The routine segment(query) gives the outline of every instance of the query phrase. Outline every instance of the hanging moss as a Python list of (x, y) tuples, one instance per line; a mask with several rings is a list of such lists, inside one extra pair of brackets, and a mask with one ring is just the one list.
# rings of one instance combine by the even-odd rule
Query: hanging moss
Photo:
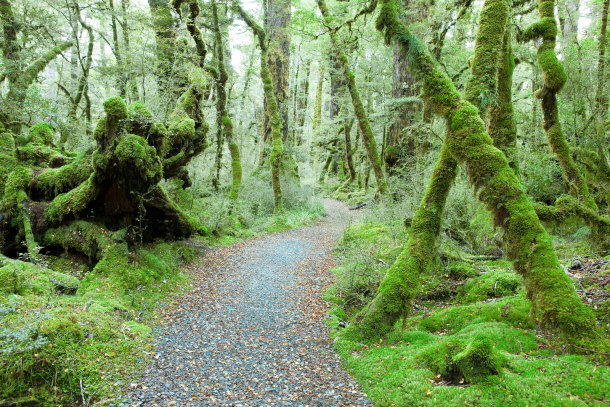
[[(541, 326), (558, 328), (571, 343), (585, 343), (591, 347), (599, 347), (601, 337), (592, 312), (582, 304), (570, 280), (564, 272), (554, 251), (552, 241), (540, 223), (532, 205), (502, 152), (495, 148), (475, 107), (461, 99), (453, 84), (438, 64), (398, 18), (398, 9), (394, 0), (383, 0), (382, 9), (377, 20), (377, 28), (384, 32), (387, 44), (396, 39), (410, 56), (412, 67), (423, 80), (425, 93), (429, 97), (436, 112), (447, 118), (450, 128), (445, 141), (445, 147), (457, 161), (464, 163), (470, 180), (479, 191), (479, 198), (493, 213), (496, 224), (505, 230), (507, 238), (507, 256), (514, 261), (514, 268), (524, 279), (525, 285), (532, 303), (532, 312)], [(401, 313), (404, 306), (399, 301), (406, 296), (400, 289), (409, 286), (400, 281), (389, 283), (384, 281), (373, 304), (360, 316), (361, 322), (348, 327), (362, 336), (371, 336), (370, 329), (376, 330), (380, 326), (386, 330), (391, 329), (396, 315)], [(409, 277), (388, 273), (393, 281)], [(387, 306), (374, 306), (381, 301), (377, 297), (388, 298), (381, 303)], [(410, 260), (400, 256), (398, 261)], [(360, 325), (360, 330), (351, 327)], [(388, 290), (390, 284), (396, 288)]]

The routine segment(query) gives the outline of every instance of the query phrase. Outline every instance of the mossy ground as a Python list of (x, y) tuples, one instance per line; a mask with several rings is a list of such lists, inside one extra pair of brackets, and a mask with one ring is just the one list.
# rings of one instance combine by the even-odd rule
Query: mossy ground
[[(71, 258), (46, 258), (59, 272), (46, 267), (4, 258), (0, 270), (2, 283), (0, 301), (0, 379), (3, 384), (0, 399), (29, 398), (47, 406), (70, 405), (80, 397), (81, 387), (87, 401), (100, 401), (113, 396), (148, 358), (152, 349), (150, 343), (150, 326), (154, 324), (154, 314), (149, 309), (167, 295), (185, 289), (185, 279), (179, 271), (180, 264), (193, 258), (195, 251), (182, 243), (157, 243), (129, 252), (117, 248), (87, 273), (87, 267)], [(62, 294), (53, 281), (69, 286), (80, 286), (74, 295)]]
[[(328, 321), (338, 351), (346, 368), (360, 383), (372, 402), (377, 406), (500, 405), (549, 405), (556, 406), (605, 405), (610, 401), (610, 369), (608, 356), (599, 353), (586, 356), (571, 353), (556, 335), (538, 330), (530, 317), (530, 304), (525, 295), (522, 279), (512, 271), (510, 262), (504, 260), (486, 261), (459, 261), (443, 252), (448, 247), (455, 246), (446, 235), (440, 243), (439, 254), (430, 270), (419, 278), (421, 289), (415, 298), (413, 311), (408, 318), (398, 321), (394, 330), (379, 342), (363, 343), (349, 340), (342, 336), (343, 329), (365, 304), (372, 299), (381, 280), (398, 252), (406, 234), (402, 223), (364, 214), (361, 220), (348, 227), (337, 250), (342, 265), (334, 269), (338, 281), (326, 292), (326, 299), (334, 303)], [(607, 335), (610, 330), (608, 301), (604, 301), (609, 289), (605, 282), (609, 273), (602, 253), (591, 259), (581, 259), (582, 268), (571, 270), (583, 301), (591, 306)], [(572, 258), (584, 255), (592, 249), (581, 240), (571, 237), (555, 238), (555, 245), (562, 261), (569, 267)]]

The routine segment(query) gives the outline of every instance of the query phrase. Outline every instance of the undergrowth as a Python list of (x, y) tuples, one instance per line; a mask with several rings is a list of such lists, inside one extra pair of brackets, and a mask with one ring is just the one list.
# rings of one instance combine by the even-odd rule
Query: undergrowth
[[(407, 226), (417, 197), (370, 205), (346, 231), (336, 250), (341, 265), (332, 270), (336, 275), (336, 282), (324, 296), (334, 305), (327, 320), (345, 368), (353, 375), (376, 406), (427, 406), (450, 405), (486, 406), (493, 405), (549, 405), (554, 406), (607, 405), (610, 401), (610, 369), (608, 355), (592, 352), (584, 356), (582, 350), (568, 348), (552, 333), (539, 330), (531, 319), (531, 311), (521, 277), (514, 273), (510, 262), (502, 259), (502, 241), (474, 197), (462, 192), (468, 186), (458, 181), (446, 209), (446, 219), (433, 266), (419, 280), (420, 291), (416, 296), (411, 314), (397, 323), (394, 331), (377, 343), (358, 343), (342, 337), (343, 328), (349, 325), (356, 314), (370, 302), (387, 270), (393, 263), (407, 238)], [(590, 244), (574, 233), (555, 237), (556, 249), (584, 302), (592, 307), (606, 333), (610, 332), (608, 289), (606, 281), (610, 276), (604, 252), (588, 258), (582, 256), (593, 251)]]
[[(181, 264), (194, 258), (195, 250), (184, 243), (156, 243), (128, 252), (122, 246), (112, 251), (79, 281), (79, 273), (58, 272), (45, 267), (6, 258), (1, 259), (0, 335), (0, 398), (13, 401), (33, 400), (38, 405), (52, 406), (71, 405), (77, 400), (83, 404), (112, 396), (146, 360), (151, 351), (151, 307), (167, 295), (185, 289), (185, 279), (178, 270)], [(66, 294), (66, 287), (79, 287), (73, 295)], [(63, 263), (59, 259), (52, 263)]]

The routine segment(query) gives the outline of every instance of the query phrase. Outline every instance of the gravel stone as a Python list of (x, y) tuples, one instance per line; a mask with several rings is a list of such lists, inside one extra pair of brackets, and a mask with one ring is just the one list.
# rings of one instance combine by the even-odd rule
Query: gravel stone
[(335, 264), (332, 252), (335, 243), (350, 220), (349, 212), (342, 202), (324, 200), (328, 216), (314, 225), (245, 241), (207, 253), (200, 261), (189, 267), (193, 277), (193, 291), (181, 297), (176, 305), (163, 309), (164, 320), (155, 340), (153, 361), (137, 385), (123, 402), (122, 406), (130, 406), (133, 400), (141, 400), (142, 405), (155, 406), (371, 406), (355, 381), (342, 369), (323, 320), (328, 314), (329, 304), (321, 299), (324, 291), (333, 281), (333, 275), (327, 271)]

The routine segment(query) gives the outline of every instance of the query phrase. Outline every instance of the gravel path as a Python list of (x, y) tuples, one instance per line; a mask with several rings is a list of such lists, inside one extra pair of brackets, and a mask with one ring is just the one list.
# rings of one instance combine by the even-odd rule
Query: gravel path
[(123, 405), (128, 406), (348, 406), (370, 405), (354, 380), (341, 368), (339, 358), (334, 352), (323, 321), (327, 314), (328, 306), (320, 297), (333, 279), (328, 270), (333, 264), (332, 248), (350, 219), (347, 207), (337, 201), (325, 200), (328, 217), (317, 224), (242, 242), (210, 252), (199, 263), (192, 266), (194, 290), (180, 299), (177, 306), (165, 312), (165, 321), (155, 343), (155, 360), (139, 383), (132, 384), (132, 393)]

